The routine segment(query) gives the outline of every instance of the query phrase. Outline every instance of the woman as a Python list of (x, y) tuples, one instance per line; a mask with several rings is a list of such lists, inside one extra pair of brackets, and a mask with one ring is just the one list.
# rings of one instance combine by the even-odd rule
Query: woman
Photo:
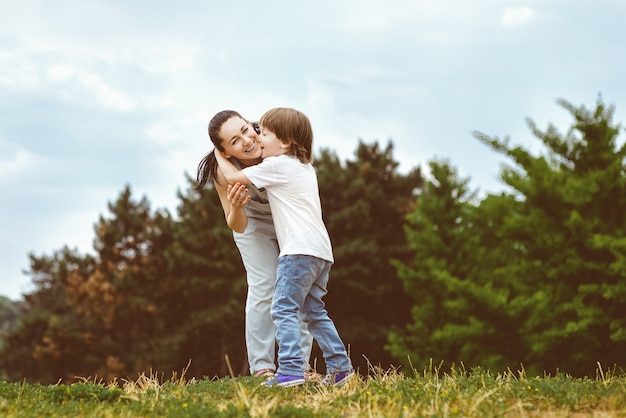
[[(198, 164), (196, 190), (202, 189), (209, 181), (213, 182), (223, 208), (227, 224), (233, 231), (234, 240), (240, 252), (247, 275), (248, 288), (245, 311), (246, 320), (245, 335), (250, 372), (253, 376), (272, 377), (276, 370), (275, 359), (275, 327), (270, 314), (270, 310), (276, 277), (279, 250), (266, 192), (251, 185), (247, 187), (238, 183), (231, 185), (224, 178), (211, 150)], [(209, 136), (214, 146), (225, 154), (236, 167), (241, 168), (257, 164), (262, 161), (256, 126), (245, 119), (237, 111), (225, 110), (216, 114), (211, 120), (208, 127)], [(312, 337), (301, 320), (300, 329), (302, 341), (302, 350), (306, 371), (310, 370), (309, 361), (312, 344)]]
[(271, 314), (277, 329), (278, 357), (278, 370), (273, 379), (266, 381), (264, 385), (286, 387), (305, 384), (299, 325), (299, 313), (307, 321), (308, 328), (320, 347), (326, 363), (327, 376), (322, 383), (329, 386), (342, 386), (354, 376), (353, 366), (338, 332), (325, 307), (323, 298), (327, 293), (329, 274), (334, 258), (328, 231), (323, 221), (316, 170), (311, 163), (312, 159), (313, 129), (309, 120), (304, 113), (292, 108), (273, 108), (264, 113), (260, 120), (260, 143), (263, 148), (263, 161), (259, 164), (239, 169), (228, 160), (222, 152), (215, 151), (216, 159), (223, 175), (232, 183), (238, 182), (266, 189), (275, 222), (276, 233), (280, 249), (274, 298), (272, 303)]

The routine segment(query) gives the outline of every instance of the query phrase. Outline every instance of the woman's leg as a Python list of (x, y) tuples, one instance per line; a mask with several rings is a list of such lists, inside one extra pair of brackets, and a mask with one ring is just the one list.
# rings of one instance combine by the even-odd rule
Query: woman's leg
[(304, 363), (303, 366), (305, 372), (313, 369), (312, 365), (310, 364), (311, 360), (310, 360), (313, 342), (313, 338), (308, 329), (308, 324), (301, 318), (299, 322), (301, 340), (302, 354), (303, 359)]
[(270, 314), (270, 310), (274, 289), (278, 256), (278, 246), (273, 225), (271, 222), (250, 218), (245, 232), (241, 234), (234, 233), (235, 241), (239, 249), (247, 275), (248, 289), (245, 310), (245, 337), (251, 375), (260, 370), (267, 369), (275, 370), (275, 327)]
[[(264, 369), (275, 370), (275, 325), (271, 318), (270, 311), (276, 278), (279, 250), (272, 221), (256, 218), (249, 218), (248, 225), (244, 234), (234, 233), (235, 241), (239, 249), (247, 275), (248, 289), (246, 303), (246, 320), (245, 337), (251, 374)], [(309, 363), (312, 349), (313, 339), (307, 328), (307, 324), (300, 320), (299, 328), (305, 371), (312, 369)]]

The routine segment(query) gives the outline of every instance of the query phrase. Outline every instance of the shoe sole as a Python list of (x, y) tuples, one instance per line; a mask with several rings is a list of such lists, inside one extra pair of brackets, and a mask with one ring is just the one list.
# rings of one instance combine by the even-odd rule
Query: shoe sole
[(293, 380), (288, 382), (278, 383), (277, 386), (282, 387), (289, 387), (302, 385), (306, 383), (306, 380), (304, 379), (300, 379), (298, 380)]
[(272, 383), (270, 384), (264, 383), (264, 386), (269, 387), (275, 387), (273, 386), (282, 387), (289, 387), (302, 385), (306, 383), (307, 382), (303, 379), (296, 379), (298, 380), (287, 381), (289, 382), (276, 383)]

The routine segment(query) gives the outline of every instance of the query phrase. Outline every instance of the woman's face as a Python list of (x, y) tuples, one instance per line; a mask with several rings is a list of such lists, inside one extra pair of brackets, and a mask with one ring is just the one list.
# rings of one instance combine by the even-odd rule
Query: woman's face
[(246, 160), (260, 160), (262, 155), (262, 150), (259, 144), (258, 136), (252, 125), (242, 118), (234, 116), (228, 119), (222, 126), (219, 132), (219, 136), (222, 141), (221, 144), (227, 157), (234, 157), (245, 163)]

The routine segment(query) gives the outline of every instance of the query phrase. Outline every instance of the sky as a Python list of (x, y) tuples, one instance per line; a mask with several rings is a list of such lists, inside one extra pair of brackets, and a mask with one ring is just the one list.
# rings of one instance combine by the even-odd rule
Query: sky
[(288, 1), (278, 0), (181, 1), (139, 0), (0, 0), (0, 294), (16, 300), (32, 289), (28, 255), (49, 256), (66, 246), (93, 255), (94, 224), (109, 213), (107, 204), (116, 200), (125, 186), (130, 185), (135, 200), (147, 197), (153, 210), (168, 209), (175, 217), (179, 190), (188, 190), (187, 174), (193, 177), (201, 157), (212, 148), (206, 130), (209, 119), (221, 109), (234, 109), (253, 121), (273, 106), (294, 107), (308, 114), (314, 129), (314, 149), (328, 148), (344, 160), (353, 158), (359, 141), (385, 146), (391, 140), (401, 172), (426, 165), (434, 159), (448, 161), (477, 193), (499, 193), (507, 188), (498, 178), (502, 165), (510, 162), (474, 138), (474, 130), (509, 140), (539, 154), (543, 147), (527, 126), (528, 117), (544, 130), (551, 123), (565, 133), (574, 121), (557, 99), (594, 109), (598, 99), (615, 107), (614, 123), (626, 121), (626, 24), (626, 0), (573, 1), (445, 0), (340, 0)]

